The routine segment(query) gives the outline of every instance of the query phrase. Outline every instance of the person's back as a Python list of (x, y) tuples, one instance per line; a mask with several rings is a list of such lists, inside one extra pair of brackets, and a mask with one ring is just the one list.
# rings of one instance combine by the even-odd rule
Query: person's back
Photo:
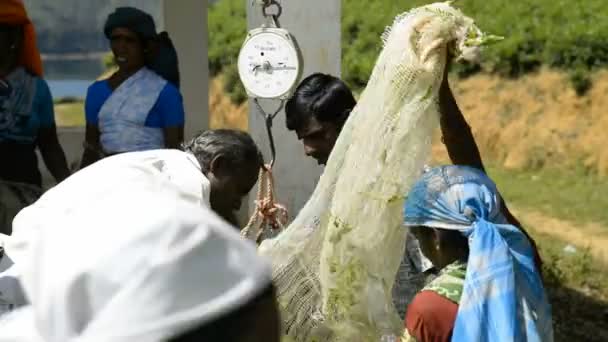
[(179, 190), (192, 196), (193, 202), (209, 206), (209, 182), (202, 172), (197, 160), (192, 154), (178, 150), (170, 149), (154, 150), (126, 153), (106, 158), (79, 171), (64, 181), (61, 185), (61, 195), (52, 188), (38, 201), (51, 203), (57, 200), (56, 196), (63, 196), (67, 195), (94, 200), (96, 192), (120, 189), (128, 190), (130, 184), (149, 180), (143, 178), (160, 177), (169, 181), (176, 186)]
[[(31, 212), (53, 212), (59, 215), (66, 210), (73, 210), (65, 203), (84, 203), (92, 209), (91, 215), (88, 219), (91, 223), (107, 215), (115, 215), (103, 200), (109, 195), (118, 194), (128, 197), (134, 189), (145, 188), (151, 189), (160, 185), (171, 188), (180, 194), (184, 200), (196, 205), (209, 207), (209, 183), (197, 166), (196, 158), (188, 153), (176, 150), (154, 150), (150, 151), (126, 153), (102, 160), (76, 173), (57, 186), (49, 190), (32, 205), (20, 211), (13, 221), (14, 232), (10, 240), (10, 245), (6, 246), (7, 254), (15, 260), (19, 261), (24, 253), (26, 253), (43, 229), (47, 226), (40, 215), (32, 215)], [(81, 228), (87, 230), (86, 225)]]
[[(45, 199), (22, 211), (15, 222), (16, 232), (37, 227), (38, 235), (31, 240), (31, 247), (20, 256), (21, 281), (31, 304), (0, 318), (0, 341), (141, 341), (162, 342), (186, 334), (197, 327), (205, 326), (261, 297), (268, 298), (265, 291), (270, 287), (270, 270), (266, 262), (258, 258), (254, 244), (242, 239), (237, 232), (209, 209), (193, 203), (167, 179), (145, 165), (140, 172), (134, 172), (126, 188), (94, 186), (95, 194), (85, 195), (86, 199), (60, 200), (74, 193), (79, 180), (65, 186), (61, 185)], [(268, 336), (258, 336), (258, 341), (278, 341), (278, 327), (267, 331)], [(268, 319), (278, 319), (271, 295), (269, 313), (275, 314)], [(97, 216), (98, 209), (108, 210), (104, 215)], [(262, 312), (256, 309), (252, 317)]]

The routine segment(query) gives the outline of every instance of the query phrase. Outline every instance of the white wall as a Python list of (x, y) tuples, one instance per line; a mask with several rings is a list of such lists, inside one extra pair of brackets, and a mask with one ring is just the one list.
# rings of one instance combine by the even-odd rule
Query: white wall
[(184, 99), (186, 114), (185, 139), (187, 140), (197, 132), (208, 128), (209, 122), (208, 95), (209, 81), (207, 46), (208, 39), (207, 22), (207, 0), (163, 0), (163, 7), (164, 29), (169, 32), (178, 54), (181, 83), (180, 89)]

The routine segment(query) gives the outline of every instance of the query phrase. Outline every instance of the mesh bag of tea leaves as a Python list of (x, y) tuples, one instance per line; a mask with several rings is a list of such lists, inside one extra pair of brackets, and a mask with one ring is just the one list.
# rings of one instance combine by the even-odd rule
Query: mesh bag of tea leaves
[(449, 45), (457, 59), (476, 59), (481, 46), (496, 38), (482, 33), (471, 20), (448, 3), (437, 3), (414, 9), (399, 16), (382, 36), (384, 45), (367, 86), (341, 133), (313, 195), (290, 226), (276, 238), (263, 241), (259, 253), (271, 257), (285, 332), (292, 341), (380, 341), (382, 336), (401, 333), (403, 325), (391, 300), (391, 290), (405, 247), (405, 231), (402, 227), (402, 208), (407, 191), (420, 174), (430, 154), (431, 137), (438, 124), (438, 94)]

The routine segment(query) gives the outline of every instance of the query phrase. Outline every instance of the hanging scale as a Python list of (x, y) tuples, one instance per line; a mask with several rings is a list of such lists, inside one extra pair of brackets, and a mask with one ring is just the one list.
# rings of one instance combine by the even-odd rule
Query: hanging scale
[[(293, 37), (286, 29), (280, 27), (279, 18), (282, 12), (281, 4), (274, 0), (253, 0), (261, 7), (266, 23), (248, 32), (246, 39), (241, 48), (238, 59), (238, 71), (240, 79), (248, 95), (256, 106), (257, 110), (264, 118), (270, 146), (271, 162), (261, 170), (258, 195), (256, 202), (256, 211), (242, 232), (244, 236), (248, 235), (253, 226), (258, 225), (258, 231), (254, 239), (259, 241), (266, 225), (271, 226), (272, 230), (280, 230), (287, 220), (287, 213), (284, 207), (274, 203), (274, 195), (272, 175), (272, 167), (276, 159), (276, 151), (272, 131), (273, 120), (283, 107), (297, 85), (302, 72), (302, 61), (301, 54)], [(281, 102), (275, 111), (268, 113), (261, 106), (259, 99), (277, 100)]]

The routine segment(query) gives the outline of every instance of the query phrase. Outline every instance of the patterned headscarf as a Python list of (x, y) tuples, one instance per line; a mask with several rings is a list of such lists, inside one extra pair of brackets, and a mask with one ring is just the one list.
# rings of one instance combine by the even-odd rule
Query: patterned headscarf
[(500, 210), (501, 199), (494, 183), (480, 170), (462, 166), (444, 166), (428, 170), (411, 190), (404, 208), (405, 225), (461, 231), (469, 240), (469, 255), (463, 292), (460, 302), (451, 341), (553, 341), (553, 334), (550, 308), (539, 273), (534, 264), (534, 253), (528, 238), (517, 228), (507, 223)]

